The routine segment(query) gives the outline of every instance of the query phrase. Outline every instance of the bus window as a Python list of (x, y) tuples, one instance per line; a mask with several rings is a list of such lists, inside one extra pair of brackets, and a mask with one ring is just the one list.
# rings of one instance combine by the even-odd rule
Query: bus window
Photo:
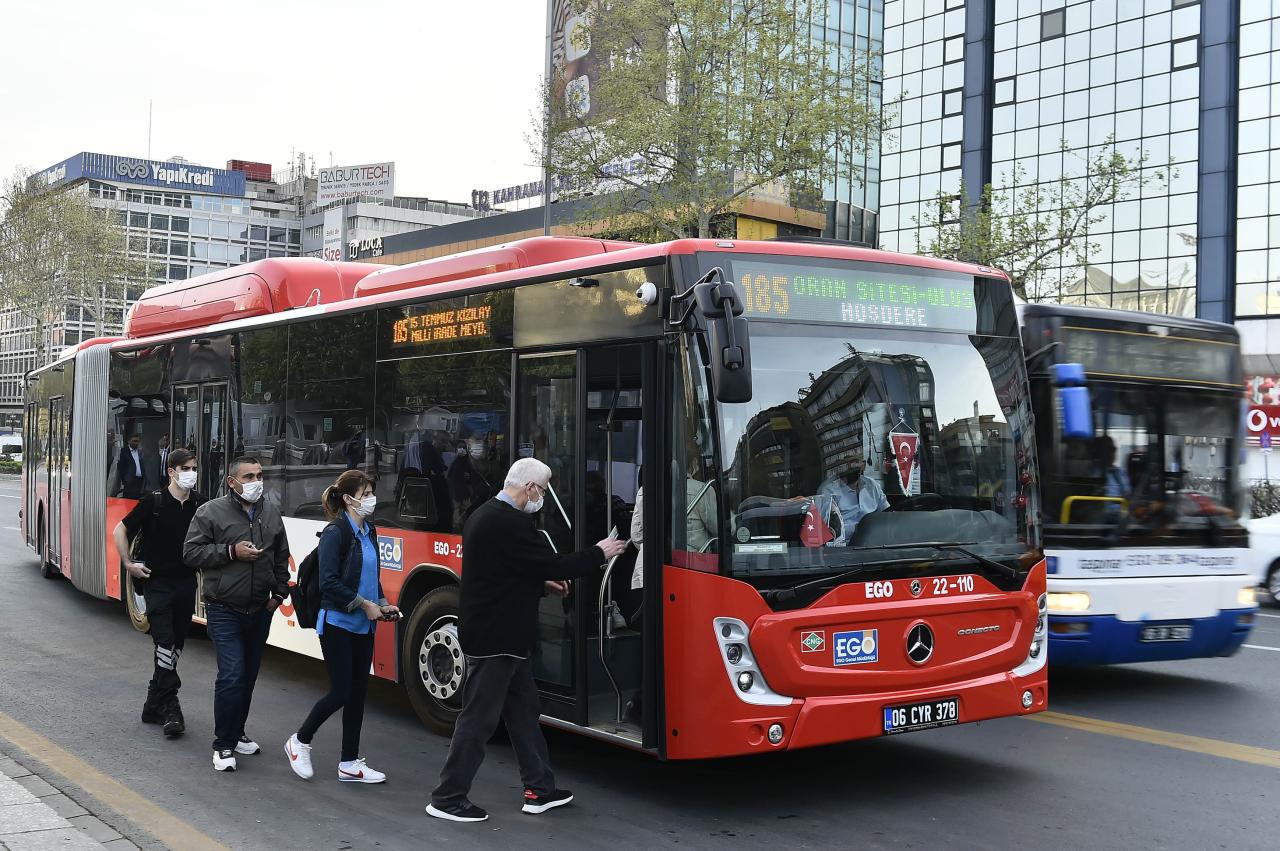
[(267, 492), (284, 495), (287, 437), (285, 430), (285, 371), (287, 363), (287, 335), (274, 328), (242, 333), (234, 354), (236, 385), (232, 390), (232, 430), (235, 456), (254, 457), (262, 466)]
[(682, 345), (681, 358), (686, 368), (681, 372), (676, 401), (672, 408), (673, 475), (670, 507), (672, 564), (715, 572), (718, 568), (719, 537), (719, 499), (712, 439), (710, 397), (703, 367), (696, 353)]
[(471, 510), (500, 491), (508, 460), (506, 433), (511, 358), (505, 351), (479, 353), (415, 358), (383, 363), (378, 366), (376, 422), (367, 451), (379, 482), (380, 499), (375, 521), (380, 525), (459, 534)]

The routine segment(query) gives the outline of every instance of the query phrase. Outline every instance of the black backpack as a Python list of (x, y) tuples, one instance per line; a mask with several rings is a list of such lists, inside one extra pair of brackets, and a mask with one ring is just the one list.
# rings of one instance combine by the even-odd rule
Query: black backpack
[[(300, 627), (306, 629), (315, 629), (321, 604), (321, 593), (319, 581), (319, 549), (318, 544), (303, 560), (299, 566), (296, 584), (291, 587), (290, 593), (295, 619)], [(346, 560), (355, 536), (344, 535), (344, 546), (341, 557), (342, 563)], [(317, 533), (317, 538), (324, 534), (325, 529)]]

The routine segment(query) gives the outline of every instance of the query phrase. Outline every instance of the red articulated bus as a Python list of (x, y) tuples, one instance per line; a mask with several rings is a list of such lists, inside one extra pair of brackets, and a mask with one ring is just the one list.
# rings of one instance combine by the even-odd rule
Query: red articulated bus
[[(646, 245), (577, 238), (538, 238), (399, 267), (275, 258), (152, 289), (135, 306), (122, 338), (87, 341), (28, 377), (24, 533), (47, 571), (100, 598), (120, 599), (137, 628), (146, 629), (145, 605), (115, 555), (109, 532), (141, 493), (127, 493), (118, 470), (127, 437), (141, 435), (146, 489), (160, 484), (158, 446), (183, 446), (196, 452), (205, 496), (224, 494), (226, 465), (242, 454), (262, 461), (268, 495), (284, 514), (295, 563), (313, 548), (324, 522), (319, 495), (345, 469), (361, 468), (377, 479), (380, 568), (384, 590), (408, 616), (376, 636), (375, 673), (402, 683), (426, 726), (447, 733), (459, 709), (464, 663), (456, 629), (463, 524), (473, 508), (496, 493), (512, 460), (533, 456), (552, 466), (552, 485), (540, 522), (550, 547), (570, 552), (615, 531), (637, 542), (596, 577), (577, 581), (570, 597), (542, 600), (535, 663), (547, 723), (672, 759), (703, 758), (812, 746), (1043, 710), (1046, 706), (1044, 571), (1036, 513), (1036, 452), (1017, 319), (1008, 281), (992, 269), (825, 243), (687, 240)], [(297, 626), (286, 603), (275, 616), (271, 644), (318, 657), (316, 635)]]

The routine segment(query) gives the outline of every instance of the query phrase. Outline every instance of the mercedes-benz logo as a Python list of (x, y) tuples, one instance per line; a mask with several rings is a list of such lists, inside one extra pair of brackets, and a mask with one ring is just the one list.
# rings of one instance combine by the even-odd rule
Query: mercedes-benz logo
[(935, 637), (930, 627), (924, 623), (919, 623), (911, 628), (907, 636), (906, 645), (908, 658), (916, 665), (923, 665), (928, 661), (934, 651)]
[(913, 579), (910, 584), (910, 592), (913, 597), (918, 597), (922, 592), (922, 587), (921, 582), (917, 579)]

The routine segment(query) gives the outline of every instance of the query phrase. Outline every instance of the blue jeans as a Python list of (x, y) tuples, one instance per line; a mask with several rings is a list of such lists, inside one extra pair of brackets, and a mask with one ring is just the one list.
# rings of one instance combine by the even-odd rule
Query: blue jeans
[(265, 609), (252, 614), (245, 614), (211, 601), (206, 608), (207, 631), (216, 651), (218, 667), (214, 697), (214, 750), (231, 750), (245, 733), (245, 725), (273, 614)]

